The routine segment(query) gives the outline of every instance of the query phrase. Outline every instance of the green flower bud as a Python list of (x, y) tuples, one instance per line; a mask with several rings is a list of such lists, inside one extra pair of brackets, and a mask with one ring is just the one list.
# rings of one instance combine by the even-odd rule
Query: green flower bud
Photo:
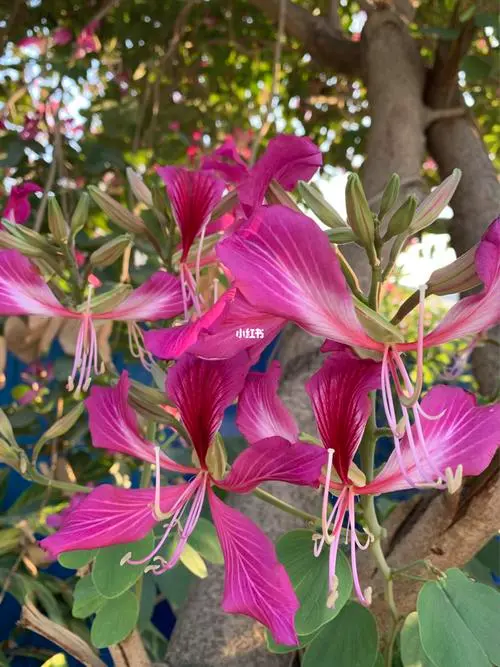
[(131, 243), (131, 236), (127, 234), (121, 235), (111, 240), (92, 253), (90, 257), (90, 262), (93, 267), (102, 268), (108, 267), (121, 257), (126, 249)]
[(145, 204), (149, 208), (153, 208), (153, 199), (152, 194), (148, 187), (144, 183), (141, 177), (131, 168), (127, 166), (126, 172), (127, 178), (132, 191), (137, 200)]
[[(298, 190), (305, 204), (309, 207), (322, 223), (335, 230), (343, 228), (350, 231), (349, 227), (337, 212), (325, 199), (317, 187), (313, 184), (307, 183), (303, 181), (299, 181), (298, 186)], [(354, 240), (354, 235), (351, 231), (351, 238), (350, 240)]]
[(369, 207), (361, 182), (357, 174), (350, 174), (348, 178), (346, 190), (346, 205), (348, 218), (348, 222), (353, 230), (360, 244), (367, 250), (372, 264), (377, 262), (376, 252), (374, 244), (375, 232), (374, 219)]
[(387, 230), (383, 239), (384, 242), (395, 236), (407, 231), (408, 228), (412, 222), (417, 206), (417, 198), (412, 194), (399, 208), (390, 219)]
[(80, 196), (79, 200), (71, 218), (71, 231), (73, 239), (81, 229), (83, 229), (88, 219), (89, 207), (90, 199), (87, 193), (83, 192)]
[(49, 195), (48, 200), (48, 226), (56, 242), (63, 244), (67, 242), (69, 235), (69, 228), (64, 218), (64, 216), (55, 196), (53, 195)]
[(379, 219), (382, 220), (383, 216), (389, 211), (396, 202), (399, 195), (400, 185), (400, 179), (398, 174), (394, 173), (389, 180), (382, 196), (379, 212)]
[(436, 220), (452, 198), (461, 178), (461, 171), (458, 169), (454, 169), (451, 175), (444, 180), (440, 185), (433, 190), (429, 196), (424, 199), (418, 207), (411, 225), (408, 232), (412, 235), (417, 234), (424, 229), (429, 226)]
[(147, 230), (142, 220), (136, 216), (108, 195), (100, 191), (96, 186), (89, 186), (88, 190), (92, 198), (97, 205), (113, 222), (126, 231), (133, 234), (142, 234)]

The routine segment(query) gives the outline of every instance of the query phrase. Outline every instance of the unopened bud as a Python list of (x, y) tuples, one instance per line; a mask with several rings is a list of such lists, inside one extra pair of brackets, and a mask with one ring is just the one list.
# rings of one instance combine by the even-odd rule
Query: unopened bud
[(151, 209), (153, 206), (153, 199), (152, 194), (148, 187), (144, 183), (139, 174), (129, 167), (127, 167), (126, 172), (127, 178), (132, 191), (137, 200), (143, 203)]
[(108, 215), (113, 222), (126, 231), (135, 234), (143, 234), (146, 228), (142, 220), (129, 211), (123, 206), (117, 202), (112, 198), (94, 186), (89, 186), (88, 190), (92, 198), (102, 211)]
[(12, 427), (9, 420), (4, 412), (0, 408), (0, 438), (4, 440), (7, 444), (14, 448), (18, 448), (18, 445), (16, 441)]
[(217, 435), (209, 447), (206, 456), (206, 464), (209, 471), (214, 479), (219, 480), (223, 478), (225, 473), (227, 462), (227, 456), (223, 440), (218, 433)]
[(3, 225), (5, 231), (0, 231), (0, 247), (11, 248), (18, 249), (23, 255), (34, 257), (40, 257), (49, 256), (53, 257), (57, 256), (57, 248), (46, 240), (46, 238), (37, 232), (23, 225), (12, 224), (4, 220)]
[(69, 235), (69, 228), (64, 218), (64, 216), (55, 196), (53, 195), (49, 195), (48, 202), (48, 226), (56, 242), (62, 244), (67, 242)]
[(400, 179), (397, 173), (393, 173), (385, 188), (383, 193), (379, 210), (379, 218), (381, 221), (384, 216), (395, 204), (399, 195), (400, 185)]
[(454, 169), (451, 175), (444, 180), (440, 185), (433, 190), (429, 196), (424, 199), (418, 207), (409, 230), (410, 234), (415, 235), (433, 223), (439, 216), (443, 210), (448, 204), (453, 196), (461, 178), (461, 173), (460, 169)]
[(400, 207), (393, 215), (390, 220), (385, 234), (383, 240), (386, 241), (395, 236), (407, 231), (413, 219), (417, 206), (417, 198), (412, 194)]
[[(118, 284), (113, 288), (102, 294), (92, 296), (90, 303), (91, 312), (101, 314), (106, 312), (115, 308), (130, 294), (131, 286), (126, 284)], [(86, 302), (77, 307), (77, 312), (84, 312), (88, 306)], [(90, 280), (89, 281), (93, 287), (98, 287), (96, 283), (92, 284)]]
[(344, 229), (350, 233), (353, 240), (354, 235), (346, 223), (333, 207), (326, 201), (318, 187), (313, 184), (299, 181), (298, 186), (298, 190), (304, 202), (320, 220), (323, 223), (335, 231)]
[(367, 251), (373, 264), (376, 260), (376, 253), (374, 245), (374, 219), (369, 207), (361, 182), (357, 174), (350, 174), (348, 178), (346, 189), (346, 205), (349, 224), (353, 230), (359, 242)]
[(54, 423), (41, 437), (37, 443), (36, 447), (40, 447), (40, 442), (43, 441), (44, 443), (61, 436), (67, 433), (76, 423), (82, 414), (84, 409), (84, 404), (82, 400), (74, 406), (70, 411)]
[(122, 256), (124, 252), (131, 242), (131, 236), (127, 234), (116, 237), (111, 240), (92, 253), (90, 257), (90, 262), (92, 266), (100, 268), (105, 268), (111, 265)]
[(90, 200), (89, 195), (84, 191), (80, 196), (76, 207), (73, 213), (71, 220), (71, 231), (73, 239), (81, 229), (83, 229), (88, 220), (89, 206)]
[(270, 204), (282, 205), (300, 213), (300, 210), (295, 201), (291, 196), (279, 183), (279, 182), (273, 179), (269, 185), (266, 194), (266, 198)]

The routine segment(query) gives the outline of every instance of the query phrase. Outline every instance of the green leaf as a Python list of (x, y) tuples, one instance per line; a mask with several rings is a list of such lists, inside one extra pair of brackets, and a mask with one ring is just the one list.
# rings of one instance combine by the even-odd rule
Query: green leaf
[(412, 612), (407, 617), (401, 632), (401, 659), (404, 667), (433, 667), (433, 663), (426, 656), (422, 646), (420, 638), (417, 612)]
[(128, 591), (122, 595), (106, 602), (97, 613), (92, 625), (91, 632), (91, 640), (93, 645), (97, 648), (104, 648), (124, 640), (134, 628), (138, 619), (139, 611), (139, 607), (136, 596), (132, 592)]
[(204, 517), (200, 517), (194, 530), (189, 539), (189, 543), (203, 558), (212, 563), (217, 564), (224, 564), (224, 559), (219, 540), (213, 523)]
[(297, 646), (282, 645), (275, 642), (270, 633), (266, 630), (265, 634), (266, 636), (266, 644), (269, 651), (273, 653), (280, 654), (284, 654), (295, 651), (299, 648), (304, 648), (309, 645), (316, 636), (317, 636), (318, 632), (316, 631), (308, 635), (304, 635), (298, 636), (299, 641), (299, 645)]
[(500, 660), (500, 646), (498, 628), (500, 624), (500, 599), (494, 590), (484, 585), (471, 582), (458, 570), (448, 570), (445, 578), (437, 582), (426, 582), (419, 595), (417, 606), (422, 646), (429, 659), (439, 667), (490, 667), (492, 661), (498, 664)]
[(500, 594), (491, 588), (483, 584), (473, 582), (458, 569), (454, 568), (448, 570), (445, 586), (445, 591), (453, 604), (458, 614), (466, 624), (492, 663), (500, 666), (500, 637), (498, 629), (500, 628)]
[(339, 596), (333, 609), (326, 607), (328, 588), (328, 550), (324, 549), (318, 558), (314, 557), (313, 550), (312, 532), (307, 530), (297, 530), (288, 533), (281, 537), (276, 546), (278, 557), (286, 569), (301, 605), (295, 617), (296, 630), (299, 635), (309, 635), (336, 616), (349, 599), (352, 589), (352, 579), (349, 565), (343, 553), (339, 551), (337, 561), (336, 574), (339, 580)]
[(130, 551), (132, 555), (132, 559), (137, 560), (145, 557), (154, 549), (154, 537), (152, 532), (141, 540), (133, 543), (116, 545), (98, 550), (92, 572), (92, 578), (95, 585), (100, 594), (109, 599), (118, 597), (133, 585), (143, 573), (144, 565), (120, 564), (121, 560)]
[(77, 550), (63, 553), (58, 556), (58, 560), (61, 565), (69, 569), (78, 569), (87, 565), (95, 556), (98, 550)]
[(102, 597), (95, 587), (90, 574), (78, 580), (74, 589), (74, 597), (72, 613), (75, 618), (85, 618), (97, 612), (106, 602), (106, 598)]
[(378, 636), (375, 619), (369, 610), (359, 604), (351, 602), (345, 606), (335, 620), (325, 625), (307, 649), (302, 663), (302, 667), (373, 667), (377, 658)]

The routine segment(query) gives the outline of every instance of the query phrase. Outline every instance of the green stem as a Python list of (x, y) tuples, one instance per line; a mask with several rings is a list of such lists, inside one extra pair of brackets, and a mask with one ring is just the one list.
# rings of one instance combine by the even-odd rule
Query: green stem
[(49, 487), (58, 489), (72, 493), (89, 493), (93, 490), (89, 487), (62, 481), (49, 478), (36, 471), (34, 467), (28, 467), (26, 478), (38, 484)]
[[(144, 462), (141, 474), (140, 483), (140, 488), (146, 488), (150, 486), (152, 474), (152, 466), (150, 463)], [(156, 444), (156, 438), (157, 426), (154, 421), (150, 421), (147, 426), (146, 436), (149, 442)], [(143, 577), (141, 576), (138, 580), (136, 586), (136, 597), (140, 605), (141, 603), (142, 592), (143, 584)], [(157, 474), (159, 474), (157, 470)]]
[(68, 243), (62, 244), (62, 247), (67, 265), (70, 271), (72, 280), (71, 281), (71, 285), (74, 301), (75, 299), (75, 305), (80, 305), (82, 298), (82, 284), (80, 275), (73, 249), (69, 247)]
[(303, 511), (284, 501), (276, 497), (272, 494), (260, 488), (256, 488), (253, 492), (255, 496), (274, 506), (311, 524), (314, 526), (321, 526), (321, 519), (307, 512)]

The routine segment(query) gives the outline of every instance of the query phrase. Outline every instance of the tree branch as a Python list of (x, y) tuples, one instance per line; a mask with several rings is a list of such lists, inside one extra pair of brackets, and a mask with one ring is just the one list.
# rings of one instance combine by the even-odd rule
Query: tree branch
[[(324, 17), (315, 17), (308, 10), (287, 0), (285, 30), (288, 35), (301, 41), (306, 51), (310, 53), (319, 65), (329, 67), (338, 73), (354, 77), (359, 76), (361, 72), (361, 49), (359, 43), (350, 41), (340, 36)], [(279, 19), (280, 9), (280, 0), (249, 0), (250, 3), (259, 9), (273, 21), (277, 23)]]

